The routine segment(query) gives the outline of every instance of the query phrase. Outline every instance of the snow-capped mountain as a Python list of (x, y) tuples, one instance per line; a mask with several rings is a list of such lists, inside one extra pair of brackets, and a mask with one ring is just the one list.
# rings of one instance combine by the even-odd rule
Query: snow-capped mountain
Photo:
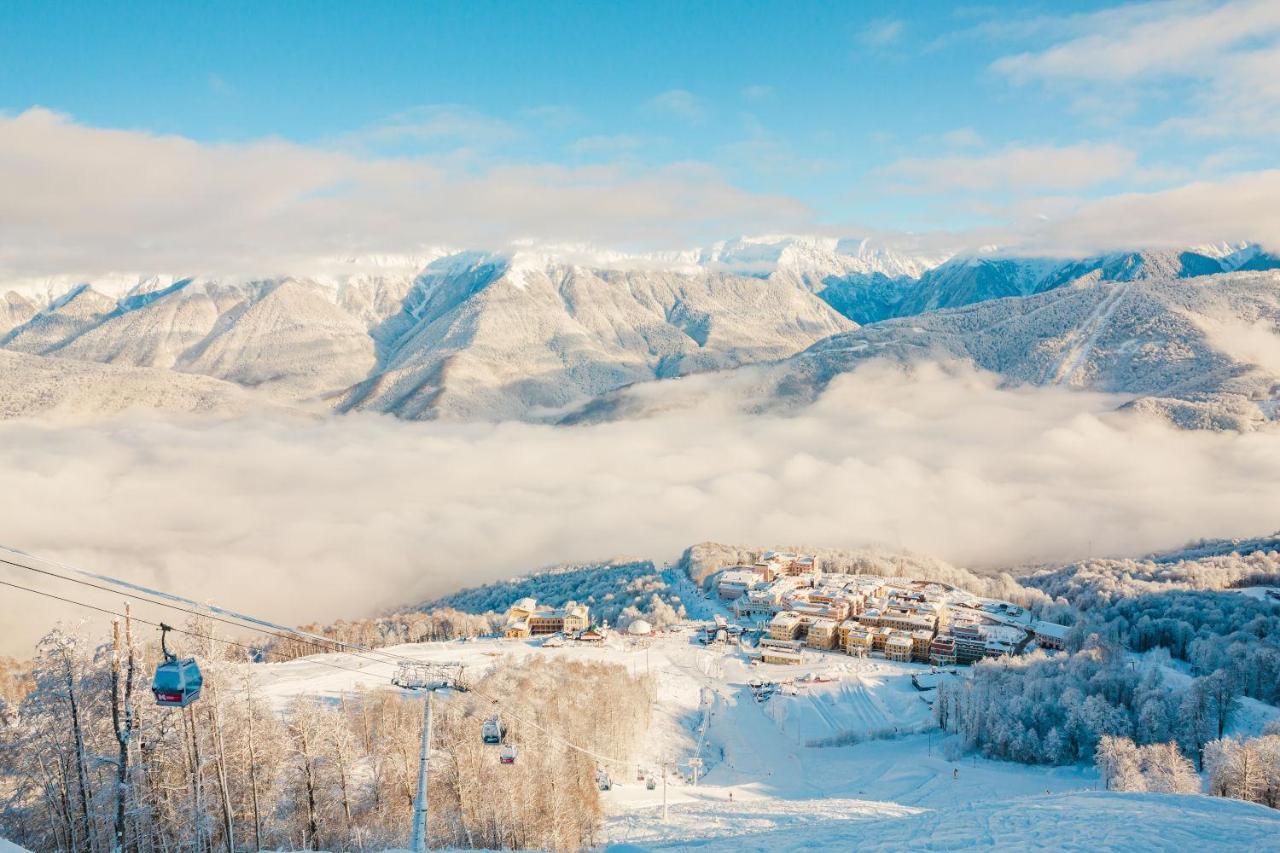
[[(914, 329), (925, 329), (926, 351), (967, 357), (1019, 380), (1054, 381), (1192, 400), (1212, 391), (1261, 397), (1244, 409), (1268, 414), (1269, 388), (1235, 373), (1186, 385), (1186, 372), (1206, 352), (1224, 353), (1232, 365), (1254, 364), (1234, 330), (1272, 315), (1228, 303), (1197, 326), (1181, 308), (1160, 302), (1145, 315), (1192, 331), (1167, 334), (1116, 326), (1114, 347), (1140, 347), (1142, 364), (1119, 376), (1095, 362), (1106, 348), (1065, 355), (1103, 321), (1110, 327), (1157, 287), (1117, 288), (1111, 284), (1214, 280), (1204, 293), (1234, 294), (1245, 273), (1280, 268), (1280, 260), (1255, 246), (1225, 245), (1175, 251), (1129, 252), (1076, 260), (1011, 257), (993, 251), (958, 257), (902, 252), (872, 241), (793, 235), (732, 239), (702, 250), (637, 255), (579, 246), (516, 246), (500, 253), (433, 249), (413, 255), (326, 259), (293, 276), (106, 276), (86, 281), (67, 276), (0, 284), (0, 349), (31, 357), (11, 366), (48, 379), (64, 372), (36, 366), (44, 359), (105, 364), (120, 370), (147, 369), (137, 384), (165, 384), (165, 376), (199, 375), (258, 392), (276, 403), (322, 402), (341, 411), (368, 409), (413, 419), (553, 419), (631, 384), (787, 358), (834, 335), (812, 352), (865, 342), (866, 352), (920, 352)], [(984, 355), (1013, 329), (1025, 343), (996, 357)], [(1191, 360), (1155, 339), (1195, 340)], [(1041, 375), (1057, 350), (1063, 350), (1063, 377)], [(1120, 289), (1125, 295), (1118, 315), (1105, 300)], [(185, 387), (166, 390), (169, 400), (190, 400)], [(1182, 376), (1175, 389), (1157, 376)], [(966, 306), (984, 306), (973, 313), (947, 313)], [(1227, 421), (1254, 418), (1238, 409)]]
[(181, 414), (189, 413), (222, 416), (233, 416), (264, 410), (264, 403), (241, 386), (211, 378), (152, 368), (133, 368), (34, 356), (0, 350), (0, 419), (24, 417), (44, 417), (75, 418), (87, 415), (107, 415), (136, 410)]
[[(1192, 278), (1130, 276), (1123, 280), (1098, 280), (1096, 266), (1088, 277), (1032, 295), (998, 299), (881, 322), (827, 338), (799, 355), (724, 382), (748, 409), (785, 409), (810, 403), (837, 377), (876, 357), (904, 363), (959, 360), (1002, 375), (1012, 382), (1077, 387), (1130, 395), (1132, 408), (1156, 412), (1185, 427), (1250, 429), (1280, 417), (1280, 271), (1220, 273)], [(641, 416), (652, 410), (656, 396), (641, 389), (625, 389), (595, 401), (566, 420), (577, 422)], [(661, 398), (664, 408), (688, 405), (719, 389), (703, 383), (673, 385)]]
[(332, 400), (341, 409), (365, 408), (411, 418), (455, 417), (485, 419), (520, 418), (574, 403), (631, 382), (784, 357), (854, 325), (794, 279), (736, 275), (692, 256), (630, 256), (565, 247), (527, 248), (501, 253), (439, 251), (419, 265), (394, 260), (383, 265), (359, 259), (320, 274), (255, 278), (180, 277), (108, 278), (105, 286), (63, 278), (21, 283), (5, 296), (0, 348), (29, 355), (205, 375), (264, 392), (277, 401)]
[(1031, 295), (1071, 284), (1165, 278), (1186, 278), (1239, 270), (1262, 270), (1280, 268), (1280, 260), (1251, 245), (1229, 246), (1207, 246), (1184, 250), (1157, 250), (1120, 252), (1076, 260), (1010, 256), (991, 252), (956, 257), (926, 271), (913, 283), (902, 290), (902, 299), (882, 316), (864, 321), (910, 316), (941, 308), (953, 308), (993, 299)]
[(788, 236), (766, 236), (733, 240), (718, 244), (701, 257), (702, 263), (716, 265), (738, 274), (783, 279), (809, 289), (846, 317), (860, 324), (878, 321), (894, 315), (905, 294), (913, 284), (949, 257), (943, 253), (908, 253), (865, 239)]
[(390, 412), (404, 417), (519, 418), (562, 408), (626, 384), (785, 357), (829, 335), (852, 328), (853, 324), (796, 282), (772, 277), (757, 279), (712, 270), (630, 269), (594, 268), (518, 253), (507, 256), (480, 255), (450, 256), (427, 268), (405, 299), (401, 310), (371, 332), (378, 348), (378, 366), (341, 399), (340, 407)]

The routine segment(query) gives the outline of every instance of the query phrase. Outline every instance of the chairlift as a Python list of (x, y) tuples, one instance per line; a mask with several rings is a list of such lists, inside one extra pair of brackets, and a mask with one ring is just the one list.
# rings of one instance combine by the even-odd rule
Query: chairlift
[(652, 776), (649, 776), (646, 781), (646, 790), (652, 790), (656, 789), (657, 785), (656, 779)]
[(512, 765), (516, 763), (518, 751), (516, 746), (508, 744), (504, 746), (500, 753), (499, 758), (501, 764), (506, 765)]
[(610, 791), (612, 787), (612, 781), (607, 771), (602, 768), (598, 768), (596, 772), (596, 780), (599, 791)]
[(168, 631), (172, 630), (170, 626), (161, 623), (161, 641), (164, 660), (155, 670), (152, 687), (157, 706), (184, 708), (199, 698), (203, 681), (202, 675), (194, 658), (178, 658), (168, 650), (166, 639)]

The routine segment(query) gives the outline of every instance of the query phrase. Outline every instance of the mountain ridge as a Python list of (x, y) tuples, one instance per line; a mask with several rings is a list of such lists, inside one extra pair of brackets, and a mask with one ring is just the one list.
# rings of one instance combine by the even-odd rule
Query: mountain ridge
[[(1085, 259), (1014, 257), (993, 251), (955, 256), (898, 251), (872, 240), (769, 234), (723, 241), (706, 249), (680, 253), (625, 254), (575, 246), (520, 245), (501, 252), (434, 249), (417, 254), (330, 259), (316, 275), (255, 276), (106, 276), (99, 282), (58, 276), (0, 288), (0, 349), (40, 357), (207, 376), (257, 390), (284, 404), (323, 402), (340, 412), (368, 409), (410, 419), (555, 420), (630, 385), (787, 359), (832, 337), (889, 324), (866, 338), (883, 343), (885, 330), (901, 330), (901, 320), (978, 305), (1109, 285), (1263, 273), (1280, 267), (1280, 259), (1255, 245), (1235, 244), (1113, 253)], [(1063, 380), (1071, 384), (1080, 364), (1062, 359)], [(964, 346), (941, 346), (940, 354), (968, 357)], [(988, 311), (986, 322), (1003, 325), (1013, 319)], [(1087, 348), (1074, 353), (1085, 364)]]

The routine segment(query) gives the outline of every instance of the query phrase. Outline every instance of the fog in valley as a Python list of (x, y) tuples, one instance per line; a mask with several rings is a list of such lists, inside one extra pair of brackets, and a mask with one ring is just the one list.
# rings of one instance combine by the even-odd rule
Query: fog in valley
[[(0, 426), (0, 543), (76, 565), (288, 623), (362, 616), (552, 563), (626, 556), (674, 559), (687, 544), (708, 540), (760, 545), (899, 546), (981, 569), (1100, 555), (1132, 555), (1204, 537), (1257, 535), (1273, 530), (1280, 499), (1280, 443), (1274, 435), (1182, 431), (1156, 420), (1113, 411), (1122, 399), (1059, 389), (1000, 387), (995, 377), (954, 366), (899, 367), (874, 362), (836, 381), (821, 400), (796, 415), (747, 415), (714, 402), (651, 419), (584, 427), (411, 423), (371, 414), (312, 419), (277, 416), (230, 420), (164, 419), (145, 414), (89, 422), (9, 421)], [(7, 624), (0, 652), (25, 656), (52, 620), (73, 618), (69, 608), (5, 588)], [(113, 597), (2, 567), (0, 577), (117, 607)]]

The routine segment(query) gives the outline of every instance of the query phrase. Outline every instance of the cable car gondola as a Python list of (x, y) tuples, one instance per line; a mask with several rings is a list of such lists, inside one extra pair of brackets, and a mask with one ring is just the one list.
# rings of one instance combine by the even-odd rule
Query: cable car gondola
[(482, 739), (483, 743), (491, 745), (501, 744), (505, 736), (505, 729), (498, 714), (494, 714), (483, 722), (482, 727)]
[(493, 702), (493, 714), (483, 721), (481, 731), (483, 743), (487, 745), (496, 745), (505, 743), (506, 735), (506, 726), (503, 724), (497, 702)]
[(506, 765), (512, 765), (516, 763), (518, 752), (517, 747), (513, 745), (505, 745), (500, 753), (499, 759), (501, 764)]
[(164, 660), (155, 670), (152, 687), (157, 706), (184, 708), (199, 698), (203, 682), (202, 675), (194, 658), (178, 658), (168, 650), (166, 640), (167, 632), (173, 629), (161, 623), (161, 638)]

